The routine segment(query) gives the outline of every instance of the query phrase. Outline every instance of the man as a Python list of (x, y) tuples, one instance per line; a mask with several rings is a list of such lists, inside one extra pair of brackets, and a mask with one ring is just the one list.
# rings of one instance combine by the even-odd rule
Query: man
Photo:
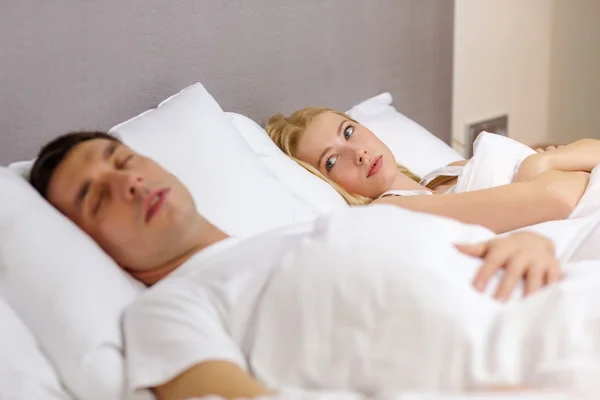
[[(311, 229), (312, 223), (289, 228), (241, 241), (229, 237), (199, 214), (187, 189), (178, 179), (150, 159), (136, 153), (115, 138), (103, 132), (75, 132), (57, 138), (42, 149), (31, 171), (31, 183), (44, 197), (88, 234), (126, 271), (149, 286), (162, 282), (140, 296), (126, 316), (127, 369), (132, 389), (151, 388), (160, 399), (171, 400), (214, 394), (227, 398), (259, 396), (268, 393), (268, 389), (248, 372), (247, 351), (243, 345), (245, 332), (250, 331), (253, 307), (272, 270), (285, 252), (300, 242)], [(501, 289), (508, 293), (527, 271), (556, 275), (558, 266), (551, 240), (531, 233), (518, 233), (511, 236), (476, 245), (458, 246), (463, 253), (486, 259), (477, 281), (482, 287), (498, 268), (513, 265), (521, 266), (513, 271), (508, 268)]]

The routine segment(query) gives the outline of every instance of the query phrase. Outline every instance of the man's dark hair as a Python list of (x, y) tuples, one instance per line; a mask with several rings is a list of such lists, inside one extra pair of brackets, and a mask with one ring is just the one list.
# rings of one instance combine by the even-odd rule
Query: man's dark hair
[(117, 138), (105, 132), (99, 131), (80, 131), (76, 132), (71, 132), (58, 137), (42, 147), (32, 168), (29, 179), (34, 188), (45, 198), (47, 198), (47, 191), (49, 183), (56, 169), (72, 149), (78, 145), (84, 142), (95, 139), (103, 139), (115, 141), (120, 141)]

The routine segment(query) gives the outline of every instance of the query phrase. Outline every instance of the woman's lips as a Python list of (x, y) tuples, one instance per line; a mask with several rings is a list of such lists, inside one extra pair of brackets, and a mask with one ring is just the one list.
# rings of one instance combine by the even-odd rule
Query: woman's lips
[(369, 177), (373, 176), (379, 172), (382, 166), (382, 156), (380, 156), (373, 160), (369, 168), (367, 177)]

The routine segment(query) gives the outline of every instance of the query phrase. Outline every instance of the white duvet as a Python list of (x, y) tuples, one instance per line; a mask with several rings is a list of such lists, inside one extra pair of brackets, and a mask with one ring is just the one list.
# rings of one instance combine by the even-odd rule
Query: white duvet
[[(512, 183), (522, 161), (530, 155), (535, 154), (534, 150), (515, 140), (502, 136), (485, 132), (481, 132), (474, 144), (474, 155), (463, 168), (456, 184), (455, 193), (468, 192)], [(600, 210), (600, 185), (598, 177), (599, 169), (597, 168), (592, 172), (597, 178), (591, 180), (585, 194), (569, 218), (578, 218)]]
[[(563, 390), (597, 391), (600, 384), (600, 260), (566, 264), (567, 277), (561, 282), (524, 299), (518, 294), (505, 306), (490, 297), (498, 282), (498, 277), (483, 295), (475, 291), (470, 284), (480, 265), (480, 260), (459, 253), (451, 243), (483, 241), (494, 235), (486, 229), (439, 217), (407, 211), (396, 207), (379, 205), (345, 210), (322, 218), (312, 235), (284, 258), (281, 268), (274, 273), (256, 308), (256, 328), (248, 342), (251, 371), (261, 380), (275, 387), (288, 386), (309, 389), (341, 389), (382, 396), (409, 390), (459, 390), (511, 384)], [(599, 213), (572, 222), (568, 230), (554, 223), (537, 226), (539, 230), (556, 234), (559, 242), (578, 242), (600, 223)], [(562, 253), (572, 251), (567, 244), (562, 245)]]
[[(559, 221), (541, 224), (526, 229), (533, 230), (553, 238), (557, 246), (559, 257), (564, 261), (572, 261), (588, 259), (600, 259), (600, 229), (592, 215), (600, 212), (600, 167), (596, 167), (592, 172), (589, 183), (584, 194), (571, 214), (567, 221)], [(512, 139), (482, 131), (474, 144), (474, 155), (464, 167), (457, 181), (455, 192), (459, 193), (488, 188), (511, 183), (515, 176), (522, 161), (530, 155), (535, 154), (534, 150)]]

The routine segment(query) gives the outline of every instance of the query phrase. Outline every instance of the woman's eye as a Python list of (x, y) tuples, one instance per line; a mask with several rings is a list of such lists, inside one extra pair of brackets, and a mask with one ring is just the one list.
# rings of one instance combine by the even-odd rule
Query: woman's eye
[(325, 169), (328, 171), (330, 171), (333, 167), (335, 164), (337, 160), (337, 157), (332, 157), (328, 158), (325, 164)]
[(352, 126), (348, 126), (344, 131), (344, 137), (347, 141), (353, 134), (354, 128)]

